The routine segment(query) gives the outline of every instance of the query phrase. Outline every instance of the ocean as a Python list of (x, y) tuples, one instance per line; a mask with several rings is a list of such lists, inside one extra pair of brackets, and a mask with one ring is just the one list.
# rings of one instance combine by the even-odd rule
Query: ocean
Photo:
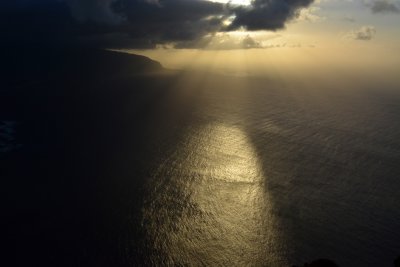
[[(164, 113), (172, 120), (189, 120), (177, 126), (176, 144), (156, 160), (146, 187), (149, 191), (143, 204), (141, 226), (151, 247), (157, 251), (151, 259), (153, 264), (208, 266), (288, 266), (305, 263), (318, 258), (330, 258), (342, 266), (391, 266), (400, 249), (400, 204), (399, 200), (400, 152), (399, 98), (394, 94), (377, 88), (337, 89), (319, 84), (313, 89), (294, 83), (275, 83), (267, 79), (226, 77), (218, 79), (200, 75), (195, 77), (183, 78), (176, 86), (181, 93), (172, 97), (172, 102)], [(189, 111), (179, 109), (183, 106), (190, 106)]]
[[(283, 266), (301, 265), (319, 258), (333, 259), (339, 266), (392, 266), (395, 258), (400, 255), (400, 96), (398, 91), (381, 88), (375, 84), (355, 83), (342, 88), (333, 83), (282, 80), (256, 76), (240, 77), (202, 72), (152, 74), (89, 84), (48, 82), (44, 85), (46, 97), (29, 97), (38, 92), (10, 97), (26, 110), (3, 116), (13, 128), (2, 142), (7, 192), (6, 225), (13, 235), (6, 240), (14, 252), (13, 257), (16, 263), (40, 262), (44, 265), (63, 266)], [(90, 88), (61, 93), (52, 89), (63, 88)]]

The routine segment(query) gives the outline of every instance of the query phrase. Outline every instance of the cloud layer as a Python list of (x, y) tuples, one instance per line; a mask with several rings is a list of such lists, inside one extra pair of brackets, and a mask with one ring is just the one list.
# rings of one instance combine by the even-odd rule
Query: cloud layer
[(376, 33), (376, 31), (375, 27), (371, 26), (364, 26), (360, 28), (359, 29), (348, 32), (345, 36), (347, 38), (356, 40), (367, 41), (372, 40)]
[(235, 30), (241, 27), (243, 27), (249, 30), (276, 30), (284, 28), (287, 21), (294, 18), (299, 15), (299, 10), (309, 6), (314, 0), (254, 0), (250, 7), (245, 6), (241, 6), (233, 9), (233, 13), (235, 14), (235, 18), (232, 23), (228, 28), (231, 30)]
[(98, 23), (114, 24), (118, 24), (122, 22), (123, 18), (117, 14), (112, 10), (112, 5), (117, 1), (115, 0), (65, 0), (65, 1), (70, 9), (72, 15), (77, 21), (82, 22), (88, 22), (90, 21)]
[[(204, 46), (205, 37), (214, 35), (218, 32), (224, 32), (245, 29), (250, 31), (259, 30), (267, 30), (274, 31), (284, 28), (287, 22), (298, 17), (301, 9), (308, 7), (314, 0), (254, 0), (250, 6), (243, 6), (219, 3), (203, 0), (8, 0), (0, 4), (0, 8), (3, 13), (0, 23), (10, 25), (8, 32), (25, 34), (24, 24), (30, 29), (30, 36), (41, 32), (43, 36), (51, 36), (55, 34), (60, 37), (69, 38), (75, 37), (100, 44), (104, 42), (113, 42), (117, 45), (136, 47), (153, 47), (159, 44), (175, 44), (180, 47), (191, 46)], [(249, 47), (255, 45), (248, 43)], [(54, 29), (50, 33), (48, 29)]]
[(372, 12), (375, 14), (382, 13), (399, 13), (400, 11), (399, 7), (392, 1), (390, 0), (375, 0), (371, 2), (366, 2), (366, 5), (370, 7)]

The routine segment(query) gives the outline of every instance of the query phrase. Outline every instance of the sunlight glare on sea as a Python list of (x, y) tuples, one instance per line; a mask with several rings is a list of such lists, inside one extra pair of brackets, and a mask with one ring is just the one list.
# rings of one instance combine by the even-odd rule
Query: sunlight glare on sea
[[(144, 210), (144, 226), (147, 230), (153, 246), (164, 255), (169, 255), (164, 259), (159, 259), (164, 264), (180, 264), (217, 266), (224, 265), (234, 262), (241, 266), (270, 263), (275, 265), (283, 262), (274, 251), (281, 251), (279, 240), (279, 232), (276, 228), (276, 222), (271, 212), (271, 203), (264, 189), (264, 177), (259, 165), (256, 153), (244, 132), (236, 126), (215, 123), (200, 129), (191, 129), (176, 152), (166, 159), (154, 175), (154, 189)], [(161, 179), (167, 176), (171, 178)]]

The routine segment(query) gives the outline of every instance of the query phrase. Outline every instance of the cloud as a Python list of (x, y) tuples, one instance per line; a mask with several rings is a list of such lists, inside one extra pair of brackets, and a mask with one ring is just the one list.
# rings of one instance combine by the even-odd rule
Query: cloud
[(233, 9), (235, 16), (235, 18), (227, 29), (231, 30), (235, 30), (243, 27), (248, 30), (273, 30), (284, 29), (286, 22), (299, 16), (299, 11), (313, 3), (313, 0), (254, 0), (249, 7), (245, 6), (240, 6)]
[(348, 15), (347, 15), (342, 18), (342, 19), (347, 22), (354, 23), (355, 21), (356, 20), (352, 17)]
[(371, 8), (371, 10), (374, 14), (383, 13), (399, 13), (400, 11), (399, 7), (392, 1), (390, 0), (375, 0), (371, 2), (365, 2), (366, 5)]
[(296, 20), (301, 21), (317, 22), (318, 21), (324, 19), (324, 18), (316, 14), (320, 9), (319, 7), (311, 7), (307, 8), (304, 8), (299, 11)]
[(344, 36), (347, 38), (357, 40), (367, 41), (372, 40), (376, 33), (376, 29), (372, 26), (364, 26), (357, 30), (353, 30), (349, 32)]
[(180, 42), (175, 48), (200, 48), (208, 50), (229, 50), (244, 49), (248, 49), (265, 48), (260, 41), (257, 40), (248, 34), (245, 36), (233, 36), (229, 33), (223, 32), (222, 33), (218, 33), (214, 35), (209, 35), (205, 36), (199, 40), (195, 41)]
[(262, 48), (262, 47), (261, 43), (255, 40), (251, 37), (248, 35), (241, 41), (243, 48), (247, 49), (256, 48)]
[[(34, 39), (40, 31), (42, 37), (49, 38), (56, 35), (58, 39), (79, 39), (95, 45), (111, 44), (122, 47), (129, 47), (152, 48), (158, 45), (173, 45), (177, 47), (194, 46), (203, 47), (208, 37), (214, 36), (218, 33), (244, 29), (249, 31), (264, 30), (274, 31), (285, 28), (286, 23), (302, 16), (301, 10), (310, 6), (313, 0), (253, 0), (249, 6), (235, 5), (231, 3), (226, 4), (204, 0), (5, 0), (0, 6), (0, 11), (4, 11), (5, 16), (0, 16), (0, 24), (8, 28), (8, 33), (30, 36)], [(243, 44), (248, 47), (258, 46), (249, 39)]]
[(112, 4), (118, 0), (65, 0), (65, 1), (70, 9), (73, 17), (80, 22), (86, 22), (90, 21), (98, 23), (114, 24), (118, 24), (123, 21), (123, 17), (115, 13), (112, 9)]
[(227, 15), (222, 4), (199, 0), (159, 0), (157, 4), (136, 0), (120, 0), (114, 10), (126, 17), (126, 23), (119, 28), (129, 34), (133, 39), (144, 39), (154, 43), (163, 43), (189, 41), (195, 41), (208, 34), (218, 32), (223, 26), (223, 21)]
[(0, 31), (2, 34), (2, 44), (9, 42), (14, 43), (46, 41), (58, 39), (60, 35), (65, 39), (69, 39), (69, 32), (73, 23), (68, 6), (64, 2), (53, 0), (13, 0), (0, 1)]

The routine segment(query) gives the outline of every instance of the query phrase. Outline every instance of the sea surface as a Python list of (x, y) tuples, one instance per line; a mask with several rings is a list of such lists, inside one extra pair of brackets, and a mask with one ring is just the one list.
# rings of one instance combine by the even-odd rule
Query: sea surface
[[(339, 266), (391, 266), (400, 252), (400, 91), (383, 89), (375, 84), (350, 82), (340, 87), (336, 83), (274, 79), (267, 77), (237, 77), (199, 72), (181, 74), (160, 74), (92, 84), (90, 91), (51, 95), (47, 100), (25, 96), (23, 104), (27, 111), (5, 117), (4, 127), (9, 127), (1, 145), (2, 158), (7, 162), (8, 191), (6, 198), (13, 203), (8, 208), (8, 226), (14, 234), (7, 240), (16, 253), (15, 261), (21, 263), (37, 260), (55, 266), (289, 266), (323, 258), (333, 259)], [(45, 87), (54, 88), (50, 81)]]

